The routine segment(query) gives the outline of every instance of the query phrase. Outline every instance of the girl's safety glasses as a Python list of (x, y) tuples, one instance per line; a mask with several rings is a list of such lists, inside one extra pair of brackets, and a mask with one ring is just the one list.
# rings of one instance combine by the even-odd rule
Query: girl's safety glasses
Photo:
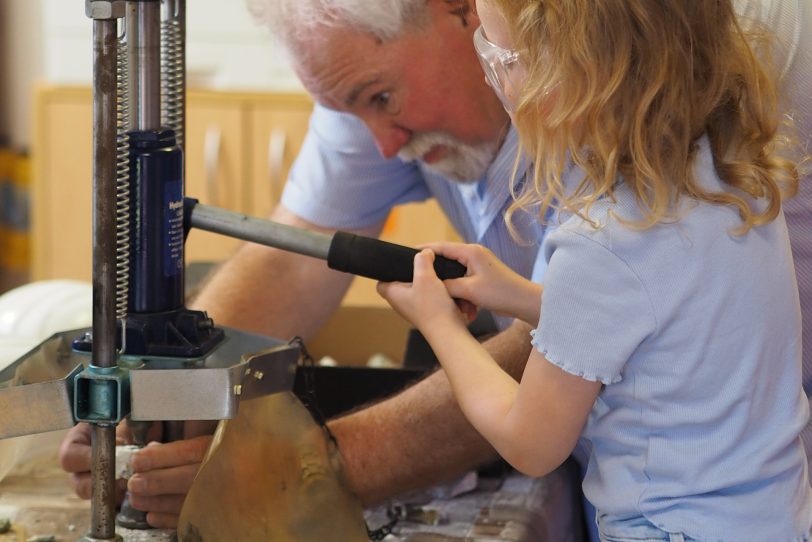
[(482, 26), (479, 26), (474, 34), (474, 45), (487, 82), (493, 89), (505, 108), (509, 113), (514, 111), (514, 101), (517, 95), (517, 86), (511, 78), (511, 73), (517, 66), (520, 57), (516, 51), (505, 49), (493, 43), (486, 38)]

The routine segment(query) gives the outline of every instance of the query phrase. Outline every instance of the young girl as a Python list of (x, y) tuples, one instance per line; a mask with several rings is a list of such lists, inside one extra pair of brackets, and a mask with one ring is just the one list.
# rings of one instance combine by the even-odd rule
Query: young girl
[[(444, 367), (464, 414), (507, 461), (534, 477), (551, 471), (569, 455), (581, 435), (591, 443), (591, 456), (584, 483), (585, 494), (596, 507), (602, 540), (743, 541), (792, 542), (810, 540), (812, 497), (799, 433), (810, 413), (801, 386), (800, 314), (791, 254), (780, 200), (798, 189), (795, 165), (783, 158), (776, 133), (778, 120), (772, 81), (736, 21), (730, 0), (481, 0), (475, 44), (488, 80), (513, 116), (525, 152), (533, 158), (533, 176), (518, 191), (514, 209), (538, 206), (541, 217), (555, 204), (555, 214), (541, 250), (548, 267), (541, 286), (517, 277), (481, 246), (436, 244), (416, 256), (413, 284), (379, 284), (379, 291), (426, 336)], [(511, 380), (468, 333), (453, 297), (530, 322), (534, 347), (520, 383)], [(468, 267), (467, 277), (442, 283), (431, 266), (434, 253), (457, 259)]]

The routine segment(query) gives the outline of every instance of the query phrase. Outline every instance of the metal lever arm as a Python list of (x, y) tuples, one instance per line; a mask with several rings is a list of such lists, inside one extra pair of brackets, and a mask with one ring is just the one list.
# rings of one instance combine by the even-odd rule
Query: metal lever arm
[[(198, 204), (194, 199), (186, 198), (185, 209), (188, 226), (245, 240), (325, 260), (330, 268), (386, 282), (411, 282), (413, 278), (413, 262), (417, 249), (340, 231), (332, 235), (314, 232), (209, 206)], [(465, 275), (467, 269), (457, 261), (438, 256), (434, 263), (435, 270), (441, 279), (457, 278)]]

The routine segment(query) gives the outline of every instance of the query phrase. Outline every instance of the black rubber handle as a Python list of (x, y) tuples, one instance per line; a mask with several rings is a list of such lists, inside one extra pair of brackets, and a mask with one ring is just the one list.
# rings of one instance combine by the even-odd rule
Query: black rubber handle
[[(416, 249), (379, 240), (339, 231), (334, 236), (330, 245), (327, 260), (328, 267), (337, 270), (385, 282), (412, 282), (414, 256), (418, 253)], [(458, 278), (465, 275), (467, 269), (457, 261), (438, 256), (434, 260), (434, 269), (440, 279)]]

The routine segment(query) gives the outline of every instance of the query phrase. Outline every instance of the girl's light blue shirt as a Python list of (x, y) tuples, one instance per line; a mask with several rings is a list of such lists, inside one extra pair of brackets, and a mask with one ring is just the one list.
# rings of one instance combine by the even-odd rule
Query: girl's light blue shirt
[[(731, 208), (683, 200), (678, 220), (639, 232), (620, 224), (616, 217), (640, 218), (633, 195), (620, 183), (614, 202), (604, 198), (594, 206), (589, 216), (601, 225), (597, 230), (577, 216), (561, 217), (562, 224), (549, 233), (541, 248), (547, 261), (541, 318), (532, 342), (548, 360), (568, 372), (605, 383), (584, 430), (593, 447), (584, 484), (585, 494), (601, 513), (620, 518), (642, 516), (667, 532), (681, 532), (698, 540), (784, 542), (806, 540), (812, 523), (812, 500), (805, 454), (799, 436), (810, 413), (801, 385), (801, 315), (784, 215), (737, 238), (729, 232), (741, 224), (737, 212)], [(701, 185), (714, 190), (725, 190), (715, 171), (707, 140), (702, 139), (695, 167)], [(573, 169), (566, 182), (573, 184), (582, 179), (582, 172)]]

